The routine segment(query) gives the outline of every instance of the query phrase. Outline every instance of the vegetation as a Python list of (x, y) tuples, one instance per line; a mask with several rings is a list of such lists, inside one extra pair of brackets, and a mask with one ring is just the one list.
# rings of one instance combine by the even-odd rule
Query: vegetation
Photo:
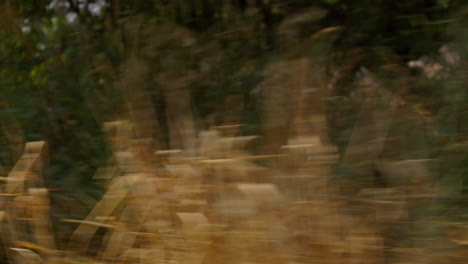
[[(418, 190), (405, 190), (403, 195), (432, 198), (412, 203), (408, 218), (414, 221), (433, 220), (467, 222), (466, 197), (468, 193), (468, 128), (467, 57), (466, 38), (468, 9), (464, 1), (446, 0), (377, 1), (365, 0), (225, 0), (165, 0), (143, 1), (103, 0), (46, 0), (24, 1), (0, 0), (0, 121), (0, 163), (5, 177), (23, 155), (26, 142), (48, 141), (47, 162), (43, 168), (45, 185), (50, 191), (55, 226), (63, 218), (84, 219), (106, 191), (92, 179), (105, 168), (115, 167), (122, 162), (116, 153), (136, 145), (141, 147), (137, 153), (181, 149), (187, 157), (203, 158), (203, 138), (209, 136), (208, 130), (217, 130), (226, 137), (260, 135), (246, 146), (254, 156), (284, 154), (302, 158), (280, 160), (265, 158), (238, 167), (260, 166), (276, 176), (283, 174), (315, 174), (314, 168), (319, 166), (333, 190), (326, 194), (353, 200), (376, 188), (379, 198), (382, 190), (412, 186)], [(393, 247), (414, 237), (436, 236), (448, 231), (434, 224), (427, 224), (399, 232), (384, 246)], [(313, 162), (300, 155), (316, 150), (304, 150), (301, 146), (317, 144), (317, 138), (325, 146), (318, 151), (322, 154), (329, 148), (337, 147), (330, 171), (323, 172), (318, 160)], [(118, 134), (121, 120), (129, 120), (136, 144)], [(164, 167), (164, 162), (142, 155), (137, 158), (153, 165), (153, 169)], [(240, 153), (230, 149), (227, 153), (214, 154), (209, 159), (234, 158)], [(376, 231), (383, 237), (390, 237), (397, 224), (383, 231)], [(59, 230), (63, 245), (73, 230)]]

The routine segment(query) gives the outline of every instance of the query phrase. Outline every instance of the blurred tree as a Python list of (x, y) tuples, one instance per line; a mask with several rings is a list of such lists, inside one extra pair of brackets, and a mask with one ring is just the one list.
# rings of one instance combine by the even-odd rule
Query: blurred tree
[[(69, 187), (77, 183), (89, 186), (89, 180), (96, 168), (105, 164), (109, 155), (101, 128), (102, 122), (126, 118), (136, 123), (141, 137), (154, 137), (159, 148), (192, 146), (195, 132), (208, 126), (206, 120), (217, 116), (217, 123), (238, 122), (245, 123), (244, 132), (259, 134), (270, 133), (261, 122), (268, 120), (278, 133), (275, 150), (286, 142), (291, 115), (287, 106), (290, 89), (281, 74), (293, 75), (295, 70), (288, 67), (290, 61), (306, 58), (312, 62), (304, 72), (312, 74), (317, 87), (301, 87), (305, 90), (319, 88), (325, 98), (329, 138), (345, 153), (355, 126), (376, 119), (361, 108), (364, 104), (368, 113), (376, 110), (389, 94), (413, 117), (403, 121), (407, 126), (394, 125), (392, 132), (401, 135), (397, 128), (414, 127), (414, 120), (423, 120), (414, 137), (428, 131), (428, 139), (413, 141), (409, 137), (401, 141), (423, 146), (436, 133), (466, 134), (466, 89), (464, 85), (466, 65), (445, 63), (442, 77), (435, 73), (428, 77), (424, 70), (408, 67), (423, 58), (436, 58), (444, 45), (455, 47), (461, 62), (466, 55), (463, 34), (466, 28), (466, 10), (462, 1), (422, 0), (411, 1), (331, 0), (312, 1), (300, 0), (166, 0), (144, 1), (102, 0), (52, 0), (20, 1), (2, 0), (0, 12), (0, 78), (2, 98), (1, 106), (3, 134), (0, 159), (5, 166), (11, 166), (20, 151), (14, 144), (34, 140), (48, 140), (50, 145), (49, 183)], [(378, 84), (366, 90), (359, 84), (363, 72), (370, 72)], [(380, 94), (374, 103), (365, 103), (368, 94)], [(238, 109), (231, 109), (233, 97), (239, 104)], [(467, 168), (461, 156), (457, 168)], [(176, 131), (181, 127), (191, 132), (186, 135)], [(420, 111), (429, 113), (422, 119), (418, 119)], [(306, 117), (310, 108), (301, 106)], [(448, 147), (443, 143), (439, 151)], [(240, 118), (232, 118), (233, 112)]]

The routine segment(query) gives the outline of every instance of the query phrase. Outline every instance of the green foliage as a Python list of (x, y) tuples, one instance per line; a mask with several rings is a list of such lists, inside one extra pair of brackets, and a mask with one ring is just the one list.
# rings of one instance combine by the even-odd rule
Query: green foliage
[[(255, 1), (184, 0), (160, 1), (71, 1), (44, 0), (40, 1), (2, 1), (0, 20), (0, 79), (2, 101), (1, 115), (18, 121), (25, 141), (46, 140), (50, 143), (50, 179), (53, 184), (67, 182), (88, 184), (96, 168), (105, 165), (108, 155), (101, 124), (126, 116), (128, 96), (124, 90), (137, 86), (144, 86), (154, 107), (160, 127), (159, 136), (166, 146), (168, 139), (164, 88), (180, 86), (189, 87), (188, 91), (192, 97), (191, 106), (197, 120), (205, 120), (210, 116), (225, 116), (227, 99), (235, 95), (243, 100), (239, 121), (247, 124), (246, 131), (260, 134), (261, 112), (261, 98), (258, 94), (259, 84), (263, 81), (265, 68), (271, 62), (303, 57), (313, 58), (318, 71), (327, 66), (330, 76), (323, 76), (331, 84), (326, 102), (329, 133), (332, 142), (344, 150), (358, 118), (359, 102), (352, 97), (358, 88), (355, 84), (358, 72), (364, 68), (375, 74), (378, 81), (392, 93), (415, 105), (423, 105), (435, 119), (437, 133), (466, 133), (467, 96), (465, 87), (466, 65), (461, 65), (458, 70), (449, 70), (444, 78), (431, 78), (408, 68), (408, 62), (424, 56), (436, 57), (441, 46), (448, 43), (456, 44), (462, 61), (468, 53), (463, 47), (466, 25), (466, 8), (460, 3), (449, 1), (384, 1), (362, 0), (349, 1), (335, 0), (311, 1), (295, 0)], [(13, 159), (6, 143), (1, 145), (2, 164), (11, 165)], [(454, 165), (459, 171), (447, 174), (464, 174), (466, 161)], [(97, 14), (90, 11), (89, 7), (101, 3), (106, 3)], [(130, 58), (137, 58), (137, 67), (125, 67)], [(200, 121), (197, 126), (202, 129), (207, 125)], [(132, 79), (130, 69), (139, 77)], [(466, 160), (464, 154), (458, 154), (461, 160)], [(9, 141), (0, 137), (0, 143)]]

